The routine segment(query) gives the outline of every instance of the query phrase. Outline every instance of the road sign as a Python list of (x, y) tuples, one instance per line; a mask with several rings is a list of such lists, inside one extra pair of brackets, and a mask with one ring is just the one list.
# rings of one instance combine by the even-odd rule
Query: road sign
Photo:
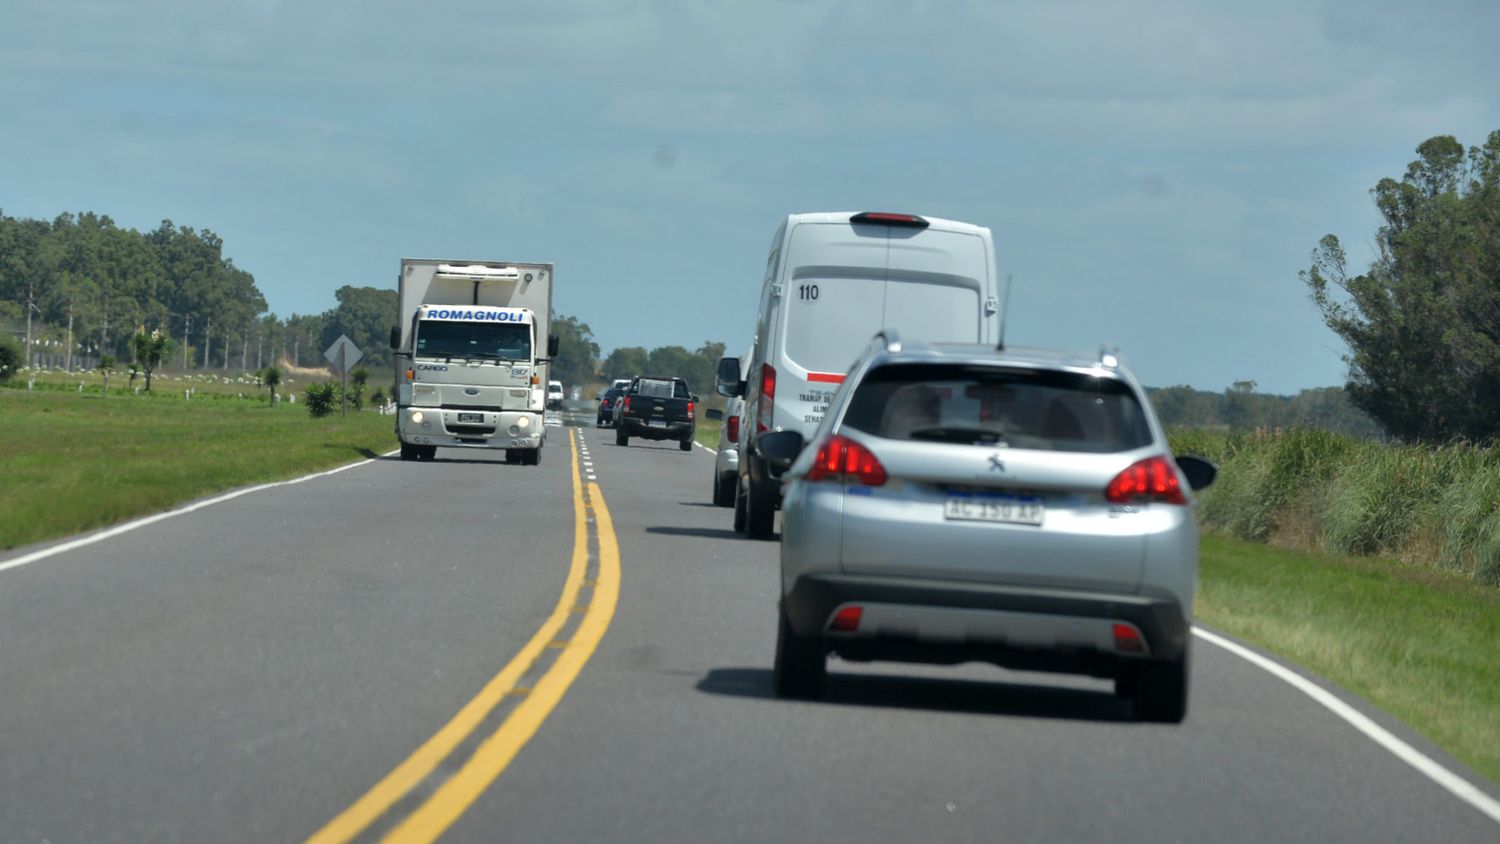
[(354, 343), (345, 335), (341, 335), (325, 353), (325, 357), (337, 372), (345, 373), (363, 357), (362, 353)]

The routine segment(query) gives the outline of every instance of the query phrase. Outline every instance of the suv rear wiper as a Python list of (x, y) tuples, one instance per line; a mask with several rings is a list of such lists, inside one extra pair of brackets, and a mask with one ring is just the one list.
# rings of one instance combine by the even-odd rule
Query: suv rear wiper
[(967, 444), (979, 444), (992, 445), (1004, 442), (1004, 436), (1000, 432), (988, 429), (959, 427), (928, 427), (911, 431), (909, 435), (912, 439)]

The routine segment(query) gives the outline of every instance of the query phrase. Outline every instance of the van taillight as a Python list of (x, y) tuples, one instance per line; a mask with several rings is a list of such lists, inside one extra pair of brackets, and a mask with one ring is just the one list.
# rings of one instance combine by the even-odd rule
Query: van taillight
[(760, 399), (757, 422), (757, 434), (770, 430), (773, 419), (774, 404), (776, 381), (776, 372), (770, 364), (762, 364), (761, 371)]
[(1155, 456), (1137, 462), (1128, 467), (1113, 478), (1105, 489), (1105, 499), (1111, 503), (1122, 504), (1141, 502), (1156, 502), (1180, 505), (1187, 504), (1175, 469), (1167, 457)]
[(739, 437), (740, 417), (737, 415), (728, 417), (726, 431), (728, 440), (734, 442), (738, 442)]
[(840, 435), (832, 435), (819, 446), (812, 466), (806, 476), (807, 481), (831, 480), (843, 483), (855, 483), (871, 486), (881, 486), (887, 481), (887, 475), (882, 465), (872, 452), (861, 444)]

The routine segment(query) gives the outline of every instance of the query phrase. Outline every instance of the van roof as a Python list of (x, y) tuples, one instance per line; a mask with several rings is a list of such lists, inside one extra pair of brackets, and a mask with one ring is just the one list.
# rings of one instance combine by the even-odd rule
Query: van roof
[[(787, 216), (787, 225), (802, 223), (848, 224), (855, 215), (868, 212), (861, 211), (857, 212), (812, 212), (792, 213)], [(989, 232), (988, 228), (969, 223), (919, 214), (928, 224), (927, 229), (970, 234), (981, 234)]]

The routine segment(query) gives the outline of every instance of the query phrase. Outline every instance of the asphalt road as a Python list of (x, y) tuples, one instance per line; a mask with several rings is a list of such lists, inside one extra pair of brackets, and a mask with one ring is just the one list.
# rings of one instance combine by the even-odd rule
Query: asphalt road
[[(770, 695), (778, 546), (735, 537), (728, 510), (709, 506), (711, 454), (662, 442), (615, 447), (611, 431), (553, 428), (540, 467), (509, 466), (482, 452), (443, 450), (432, 463), (382, 459), (301, 483), (260, 490), (18, 567), (2, 568), (35, 548), (0, 557), (0, 841), (218, 841), (378, 840), (388, 833), (462, 841), (994, 841), (999, 840), (1500, 841), (1500, 826), (1281, 680), (1207, 641), (1196, 641), (1191, 713), (1182, 726), (1137, 724), (1101, 681), (968, 666), (954, 669), (834, 663), (828, 702), (783, 702)], [(1359, 710), (1449, 768), (1480, 781), (1392, 719), (1354, 700)], [(410, 784), (383, 792), (377, 784), (397, 770), (417, 771)], [(425, 762), (418, 748), (447, 736), (452, 746)], [(369, 819), (347, 820), (366, 804), (378, 809)]]

